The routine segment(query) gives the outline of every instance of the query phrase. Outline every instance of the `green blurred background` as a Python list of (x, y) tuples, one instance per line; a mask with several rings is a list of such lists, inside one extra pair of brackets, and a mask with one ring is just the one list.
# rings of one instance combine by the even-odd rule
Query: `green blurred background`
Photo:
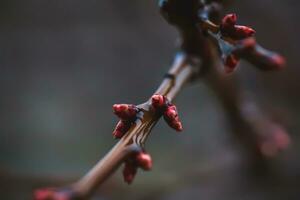
[[(1, 200), (22, 200), (30, 199), (32, 190), (37, 187), (63, 185), (79, 178), (93, 166), (117, 142), (112, 139), (111, 132), (117, 120), (112, 113), (111, 105), (115, 103), (140, 103), (146, 100), (159, 84), (174, 55), (177, 32), (160, 17), (156, 0), (126, 0), (1, 0), (0, 5), (0, 189)], [(231, 139), (225, 115), (214, 94), (200, 82), (185, 89), (176, 100), (185, 129), (183, 134), (177, 134), (161, 121), (154, 129), (146, 147), (153, 157), (154, 161), (153, 171), (149, 173), (139, 173), (133, 185), (129, 186), (122, 182), (120, 170), (101, 188), (95, 199), (142, 199), (179, 200), (183, 199), (222, 200), (299, 199), (300, 172), (299, 147), (300, 114), (299, 51), (299, 38), (300, 0), (246, 0), (234, 2), (227, 12), (237, 12), (241, 24), (249, 25), (257, 30), (257, 40), (264, 46), (279, 51), (288, 58), (288, 68), (283, 72), (262, 73), (243, 61), (236, 74), (242, 86), (254, 94), (257, 101), (266, 112), (283, 122), (291, 134), (293, 145), (275, 159), (269, 159), (273, 172), (271, 176), (254, 176), (248, 168), (243, 165), (244, 156), (237, 145)]]

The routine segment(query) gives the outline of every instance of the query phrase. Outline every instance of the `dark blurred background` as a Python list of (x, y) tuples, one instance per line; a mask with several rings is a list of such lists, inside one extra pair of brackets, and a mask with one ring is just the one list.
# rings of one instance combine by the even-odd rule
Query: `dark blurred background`
[[(115, 143), (111, 136), (112, 130), (117, 118), (112, 114), (111, 107), (113, 103), (142, 103), (155, 89), (167, 69), (175, 51), (177, 32), (160, 17), (156, 1), (152, 0), (84, 0), (1, 0), (0, 5), (0, 174), (0, 194), (2, 200), (17, 200), (30, 199), (32, 190), (37, 187), (65, 184), (77, 179), (90, 169)], [(234, 2), (227, 12), (237, 12), (241, 24), (249, 25), (257, 30), (257, 40), (264, 46), (281, 52), (288, 59), (288, 69), (282, 72), (262, 73), (243, 61), (237, 73), (241, 85), (254, 94), (257, 101), (265, 111), (278, 118), (288, 129), (292, 138), (293, 145), (275, 159), (268, 160), (276, 176), (254, 176), (242, 167), (240, 149), (231, 141), (225, 115), (214, 94), (200, 82), (185, 89), (176, 100), (185, 129), (184, 134), (177, 135), (162, 122), (158, 123), (147, 143), (147, 150), (152, 154), (155, 166), (151, 173), (140, 173), (131, 187), (122, 182), (120, 170), (104, 185), (96, 199), (144, 199), (177, 200), (186, 199), (221, 200), (299, 199), (300, 172), (299, 147), (300, 114), (299, 51), (299, 38), (300, 0), (247, 0)]]

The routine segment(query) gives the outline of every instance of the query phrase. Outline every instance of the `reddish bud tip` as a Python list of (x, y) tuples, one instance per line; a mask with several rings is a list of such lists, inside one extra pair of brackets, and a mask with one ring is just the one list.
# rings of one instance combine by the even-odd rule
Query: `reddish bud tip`
[(224, 29), (232, 27), (236, 24), (237, 20), (237, 15), (233, 13), (234, 14), (228, 14), (222, 19), (222, 23), (221, 24), (222, 28), (224, 28)]
[(235, 30), (234, 33), (232, 35), (233, 38), (236, 39), (244, 39), (250, 37), (251, 37), (255, 34), (255, 30), (249, 27), (245, 26), (234, 25), (236, 26), (234, 26)]
[(179, 121), (175, 121), (174, 123), (173, 121), (173, 126), (172, 126), (176, 131), (181, 132), (183, 129), (182, 123)]
[(289, 135), (283, 130), (279, 128), (274, 134), (274, 137), (275, 143), (278, 149), (282, 151), (283, 150), (287, 149), (291, 142), (290, 139)]
[(235, 40), (239, 40), (247, 38), (252, 36), (256, 33), (255, 32), (252, 28), (245, 26), (236, 25), (237, 20), (237, 16), (234, 14), (228, 14), (223, 18), (220, 26), (220, 30), (222, 34), (222, 36), (229, 37)]
[(168, 107), (165, 113), (165, 116), (171, 119), (174, 119), (179, 116), (178, 115), (177, 109), (175, 105), (172, 105)]
[(147, 171), (151, 169), (152, 167), (152, 159), (150, 155), (146, 153), (142, 152), (140, 152), (136, 157), (136, 159), (138, 166), (142, 168), (143, 170), (147, 170)]
[(115, 138), (119, 138), (123, 137), (124, 134), (130, 129), (131, 123), (124, 121), (123, 122), (122, 120), (118, 122), (113, 133), (112, 133)]
[(178, 114), (177, 109), (175, 105), (172, 105), (168, 106), (168, 107), (164, 113), (164, 118), (170, 127), (171, 127), (177, 131), (182, 131), (183, 129), (182, 125), (178, 116)]
[(153, 95), (151, 99), (151, 103), (154, 108), (163, 108), (161, 107), (165, 106), (166, 102), (166, 98), (162, 95), (158, 95), (157, 94)]
[(56, 191), (52, 189), (48, 188), (44, 189), (40, 189), (35, 191), (34, 194), (34, 200), (71, 200), (73, 199), (71, 195), (72, 194), (67, 192), (61, 191), (63, 192)]
[(279, 126), (274, 126), (272, 129), (271, 136), (264, 140), (260, 145), (260, 150), (263, 155), (268, 157), (272, 157), (276, 156), (279, 152), (284, 150), (287, 149), (291, 142), (289, 136), (285, 130)]
[(284, 59), (285, 58), (277, 54), (274, 54), (271, 58), (271, 60), (269, 60), (273, 63), (271, 65), (275, 66), (274, 67), (274, 69), (281, 69), (285, 68), (286, 64), (286, 60)]
[(34, 194), (34, 200), (47, 200), (52, 198), (54, 194), (53, 190), (49, 189), (39, 189), (35, 191)]
[(231, 54), (232, 55), (227, 56), (224, 61), (224, 65), (225, 73), (232, 73), (236, 68), (239, 61), (239, 60), (235, 55)]
[(136, 115), (138, 111), (137, 107), (135, 105), (127, 104), (116, 104), (114, 105), (113, 106), (113, 110), (114, 112), (120, 119), (125, 120), (130, 120), (136, 117)]
[(125, 182), (129, 184), (131, 184), (132, 183), (137, 172), (137, 167), (131, 163), (130, 162), (126, 162), (123, 170), (123, 177)]

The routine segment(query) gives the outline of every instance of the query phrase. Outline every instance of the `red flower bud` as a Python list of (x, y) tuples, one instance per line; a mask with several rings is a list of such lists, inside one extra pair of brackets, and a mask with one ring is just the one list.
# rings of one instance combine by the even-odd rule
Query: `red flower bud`
[(220, 26), (220, 30), (223, 36), (228, 37), (232, 38), (230, 39), (239, 40), (244, 39), (252, 36), (256, 33), (255, 32), (252, 28), (245, 26), (236, 25), (237, 20), (237, 16), (234, 14), (228, 14), (223, 18)]
[(274, 141), (278, 150), (285, 150), (290, 144), (291, 143), (289, 135), (288, 136), (287, 132), (279, 127), (278, 128), (274, 133)]
[(71, 200), (73, 199), (71, 195), (72, 194), (67, 192), (61, 191), (56, 191), (52, 189), (48, 188), (44, 189), (40, 189), (35, 191), (34, 194), (34, 200)]
[(134, 179), (135, 176), (137, 172), (137, 166), (136, 166), (131, 162), (125, 162), (125, 165), (123, 171), (123, 175), (124, 181), (128, 183), (129, 184), (131, 184)]
[(221, 25), (222, 29), (226, 29), (234, 27), (234, 25), (235, 25), (237, 21), (237, 17), (236, 14), (232, 13), (234, 14), (227, 14), (222, 20)]
[(35, 191), (34, 194), (34, 200), (48, 200), (52, 199), (52, 198), (54, 195), (54, 191), (50, 189), (39, 189)]
[(286, 149), (290, 144), (291, 143), (290, 138), (286, 131), (282, 128), (279, 126), (275, 126), (273, 127), (272, 127), (270, 135), (261, 142), (259, 146), (261, 153), (265, 156), (269, 157), (273, 157), (279, 152)]
[(125, 120), (131, 120), (135, 118), (138, 111), (138, 109), (135, 105), (127, 104), (117, 104), (113, 105), (113, 108), (114, 112), (120, 119)]
[(238, 63), (239, 62), (239, 58), (237, 57), (233, 54), (232, 54), (228, 56), (227, 56), (224, 61), (224, 68), (226, 73), (230, 73), (234, 71), (235, 70)]
[(158, 111), (162, 113), (166, 122), (168, 123), (168, 125), (178, 131), (182, 131), (182, 125), (179, 119), (177, 111), (176, 106), (170, 103), (169, 101), (165, 96), (161, 95), (153, 95), (151, 99), (151, 103), (154, 108), (158, 109)]
[(152, 159), (150, 155), (146, 153), (142, 152), (139, 152), (141, 153), (138, 153), (136, 157), (136, 161), (139, 167), (140, 167), (144, 170), (148, 170), (147, 171), (151, 169), (152, 167)]
[(182, 123), (181, 123), (179, 118), (178, 115), (177, 109), (175, 105), (172, 105), (168, 106), (168, 107), (164, 113), (164, 117), (165, 121), (169, 124), (168, 125), (177, 131), (181, 131), (183, 130)]
[(232, 33), (231, 37), (233, 37), (233, 39), (237, 39), (238, 40), (244, 39), (250, 37), (251, 37), (255, 34), (255, 30), (249, 27), (245, 26), (234, 25), (236, 26), (234, 26), (235, 31)]
[(151, 99), (151, 103), (154, 108), (163, 108), (166, 104), (167, 101), (166, 97), (165, 97), (162, 95), (154, 94), (156, 95), (153, 95)]
[(281, 56), (277, 54), (274, 54), (274, 55), (270, 57), (270, 67), (271, 65), (273, 69), (282, 69), (286, 66), (286, 62), (284, 58), (284, 57)]
[(130, 129), (131, 125), (131, 123), (127, 121), (120, 120), (117, 124), (114, 131), (112, 132), (114, 133), (112, 133), (115, 138), (119, 138), (123, 137), (124, 134)]

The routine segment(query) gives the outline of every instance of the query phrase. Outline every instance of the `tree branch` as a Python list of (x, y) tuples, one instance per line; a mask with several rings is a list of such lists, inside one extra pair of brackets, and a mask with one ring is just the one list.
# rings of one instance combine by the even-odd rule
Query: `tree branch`
[[(114, 106), (115, 114), (121, 119), (114, 132), (114, 136), (121, 139), (113, 149), (102, 159), (81, 179), (67, 188), (39, 190), (35, 194), (35, 200), (80, 200), (89, 198), (98, 187), (124, 162), (125, 166), (123, 173), (125, 181), (129, 183), (133, 180), (138, 167), (148, 171), (152, 165), (150, 155), (146, 154), (144, 148), (145, 143), (152, 129), (162, 115), (170, 126), (178, 131), (182, 129), (177, 113), (176, 107), (171, 103), (184, 85), (195, 77), (203, 77), (208, 85), (215, 91), (226, 111), (239, 137), (251, 138), (251, 142), (245, 143), (253, 149), (257, 144), (262, 145), (261, 152), (267, 154), (273, 154), (274, 147), (281, 149), (287, 145), (288, 140), (281, 135), (275, 134), (275, 139), (268, 137), (281, 130), (264, 117), (256, 106), (250, 107), (246, 100), (233, 82), (228, 82), (216, 67), (221, 57), (225, 66), (225, 72), (233, 72), (240, 59), (246, 59), (260, 69), (269, 70), (282, 69), (285, 63), (283, 58), (279, 54), (266, 50), (257, 44), (253, 36), (255, 31), (249, 27), (236, 25), (237, 18), (235, 14), (226, 15), (219, 24), (214, 23), (218, 18), (220, 11), (219, 1), (179, 0), (160, 0), (160, 9), (162, 16), (179, 30), (182, 39), (180, 51), (176, 56), (172, 66), (154, 95), (144, 103), (137, 106), (122, 104)], [(246, 134), (242, 134), (241, 130), (254, 130)], [(215, 54), (216, 46), (219, 51), (220, 55)], [(217, 45), (212, 45), (211, 40)], [(268, 128), (267, 132), (262, 130)]]
[[(139, 152), (143, 151), (146, 140), (150, 134), (152, 129), (155, 125), (162, 115), (151, 108), (151, 98), (148, 101), (137, 106), (140, 110), (135, 121), (131, 127), (110, 152), (93, 167), (84, 177), (74, 184), (67, 188), (64, 188), (60, 190), (50, 189), (52, 196), (58, 195), (65, 196), (69, 199), (84, 199), (89, 198), (100, 185), (112, 174), (116, 171), (118, 167), (132, 155)], [(172, 101), (180, 91), (185, 84), (194, 76), (199, 72), (201, 62), (200, 62), (199, 58), (180, 52), (176, 56), (172, 65), (169, 71), (165, 76), (161, 84), (154, 94), (162, 95)], [(42, 196), (50, 190), (48, 189), (44, 190), (37, 191)]]
[[(82, 196), (88, 196), (101, 184), (133, 153), (141, 151), (144, 147), (145, 142), (152, 129), (161, 116), (157, 113), (150, 109), (151, 105), (150, 98), (146, 103), (136, 106), (142, 110), (134, 124), (109, 153), (101, 160), (94, 167), (91, 171), (73, 186), (74, 191)], [(199, 60), (182, 53), (178, 53), (170, 70), (157, 90), (154, 94), (159, 94), (167, 97), (171, 101), (173, 100), (181, 89), (183, 85), (189, 81), (193, 75), (197, 74), (197, 66), (199, 66)]]

